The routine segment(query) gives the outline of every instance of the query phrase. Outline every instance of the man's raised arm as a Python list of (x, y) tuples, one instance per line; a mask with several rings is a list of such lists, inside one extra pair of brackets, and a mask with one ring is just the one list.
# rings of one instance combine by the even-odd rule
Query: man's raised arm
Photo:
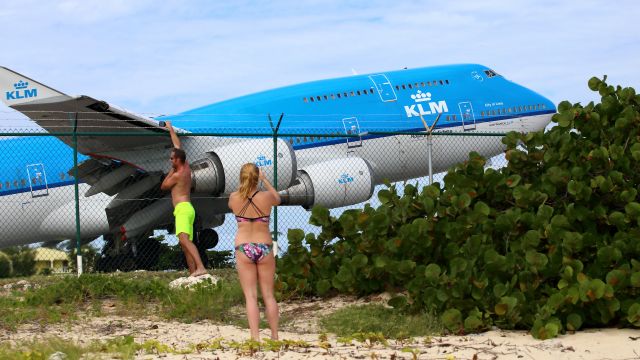
[(170, 121), (166, 121), (165, 123), (165, 127), (169, 130), (171, 138), (173, 145), (174, 148), (179, 149), (181, 148), (181, 143), (179, 138), (175, 132), (172, 126)]

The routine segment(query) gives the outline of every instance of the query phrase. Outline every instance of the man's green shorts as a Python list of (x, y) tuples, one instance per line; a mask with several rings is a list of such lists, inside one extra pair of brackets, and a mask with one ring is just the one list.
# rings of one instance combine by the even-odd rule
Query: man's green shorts
[(181, 202), (176, 205), (173, 213), (175, 217), (175, 233), (177, 237), (181, 233), (188, 234), (189, 240), (193, 241), (193, 225), (195, 217), (195, 211), (193, 207), (190, 202)]

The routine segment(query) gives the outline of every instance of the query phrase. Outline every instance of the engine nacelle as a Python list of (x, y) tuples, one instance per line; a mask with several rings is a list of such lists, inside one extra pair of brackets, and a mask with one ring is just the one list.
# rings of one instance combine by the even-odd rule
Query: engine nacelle
[[(273, 147), (273, 139), (257, 139), (240, 142), (217, 148), (202, 158), (192, 162), (192, 192), (216, 195), (228, 194), (238, 189), (241, 166), (247, 163), (254, 163), (264, 171), (266, 177), (273, 185), (274, 170)], [(297, 167), (295, 153), (290, 144), (282, 139), (277, 139), (278, 182), (277, 188), (283, 189), (290, 186), (295, 177)]]
[(308, 209), (316, 205), (321, 205), (328, 208), (333, 208), (351, 205), (366, 201), (372, 196), (375, 184), (373, 171), (370, 165), (362, 158), (353, 157), (340, 159), (314, 164), (299, 170), (297, 179), (291, 187), (281, 192), (282, 205), (300, 205)]

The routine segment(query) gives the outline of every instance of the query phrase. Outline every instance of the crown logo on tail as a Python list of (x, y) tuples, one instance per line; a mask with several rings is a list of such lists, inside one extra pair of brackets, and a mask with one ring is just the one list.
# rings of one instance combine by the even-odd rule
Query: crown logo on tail
[(18, 81), (20, 82), (14, 83), (14, 88), (17, 90), (26, 89), (28, 87), (29, 83), (22, 80)]

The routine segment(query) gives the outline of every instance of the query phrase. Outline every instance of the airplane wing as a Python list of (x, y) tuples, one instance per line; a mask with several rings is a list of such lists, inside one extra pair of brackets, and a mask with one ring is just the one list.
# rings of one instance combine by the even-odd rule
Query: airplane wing
[[(109, 136), (87, 135), (78, 137), (78, 152), (89, 155), (109, 151), (123, 151), (141, 148), (171, 145), (171, 139), (165, 135), (167, 130), (159, 125), (157, 121), (147, 117), (135, 114), (106, 102), (87, 96), (70, 96), (35, 81), (18, 73), (4, 67), (0, 67), (0, 88), (3, 103), (8, 106), (24, 114), (50, 133), (68, 133), (73, 131), (75, 126), (77, 133), (112, 134), (116, 136)], [(62, 141), (71, 146), (72, 142), (72, 136), (58, 136)], [(118, 133), (127, 134), (126, 136), (117, 136)]]

